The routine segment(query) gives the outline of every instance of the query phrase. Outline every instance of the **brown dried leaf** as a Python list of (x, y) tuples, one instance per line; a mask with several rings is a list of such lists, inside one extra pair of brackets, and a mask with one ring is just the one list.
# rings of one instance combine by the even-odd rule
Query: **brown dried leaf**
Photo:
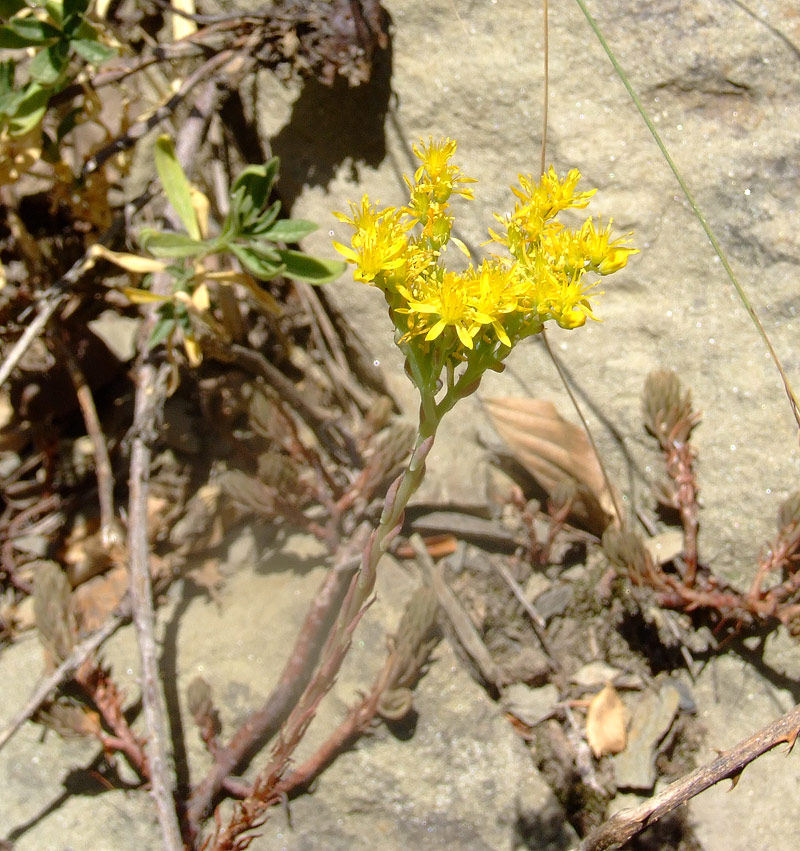
[(624, 706), (610, 681), (592, 700), (589, 706), (586, 722), (586, 734), (588, 742), (596, 759), (608, 754), (616, 754), (622, 752), (626, 746), (625, 711)]
[(104, 624), (109, 616), (115, 611), (121, 602), (128, 588), (128, 573), (125, 565), (120, 564), (103, 575), (96, 576), (80, 585), (73, 593), (73, 604), (81, 631), (88, 632), (98, 628)]
[(565, 478), (576, 482), (578, 493), (570, 515), (599, 535), (611, 522), (618, 523), (613, 497), (606, 483), (600, 463), (583, 430), (562, 418), (552, 403), (546, 400), (518, 398), (499, 398), (485, 401), (486, 409), (497, 432), (507, 445), (515, 458), (550, 495)]

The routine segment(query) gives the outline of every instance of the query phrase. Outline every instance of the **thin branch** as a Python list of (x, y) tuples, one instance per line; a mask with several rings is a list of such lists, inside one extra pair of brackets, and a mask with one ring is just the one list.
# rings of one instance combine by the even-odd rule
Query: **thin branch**
[(515, 597), (531, 619), (533, 629), (547, 657), (552, 671), (560, 678), (559, 687), (563, 688), (566, 684), (564, 673), (553, 650), (546, 632), (546, 623), (543, 617), (529, 600), (525, 597), (524, 590), (514, 578), (505, 564), (501, 561), (492, 562), (507, 584)]
[(131, 455), (129, 491), (129, 566), (131, 599), (141, 664), (140, 682), (147, 737), (146, 751), (151, 772), (151, 791), (156, 805), (165, 851), (182, 851), (183, 845), (173, 798), (175, 788), (174, 775), (170, 768), (167, 750), (167, 712), (159, 675), (154, 634), (154, 620), (148, 535), (148, 489), (151, 454), (151, 444), (166, 393), (169, 365), (158, 366), (145, 362), (138, 366)]
[(114, 505), (114, 478), (106, 442), (91, 391), (83, 373), (63, 334), (57, 343), (59, 354), (63, 359), (72, 382), (88, 434), (92, 443), (97, 482), (101, 524), (101, 537), (103, 545), (107, 548), (122, 542), (122, 530), (116, 520)]
[[(64, 298), (64, 294), (60, 292), (53, 292), (41, 302), (37, 315), (26, 327), (24, 332), (11, 349), (5, 360), (0, 366), (0, 387), (4, 384), (27, 350), (43, 329)], [(75, 281), (85, 271), (84, 266), (87, 256), (85, 256), (71, 268), (67, 274), (74, 273)]]
[(194, 72), (186, 78), (180, 88), (166, 103), (159, 107), (148, 117), (133, 124), (126, 133), (111, 142), (86, 161), (81, 171), (81, 179), (84, 179), (102, 167), (107, 161), (120, 152), (130, 149), (145, 135), (163, 121), (172, 115), (192, 89), (201, 82), (208, 79), (213, 72), (230, 62), (236, 55), (236, 50), (232, 48), (221, 52), (210, 58)]
[(661, 792), (637, 807), (620, 811), (586, 837), (578, 846), (577, 851), (597, 851), (621, 845), (650, 825), (706, 789), (725, 779), (732, 779), (735, 783), (745, 767), (760, 756), (782, 743), (788, 743), (790, 750), (800, 731), (800, 706), (796, 706), (782, 717), (722, 754), (709, 765), (699, 768), (671, 784)]
[(0, 750), (4, 747), (22, 725), (33, 716), (40, 707), (47, 701), (53, 690), (70, 677), (91, 653), (95, 651), (129, 619), (131, 613), (128, 598), (125, 599), (118, 609), (101, 628), (92, 633), (74, 647), (67, 658), (50, 674), (39, 683), (24, 706), (0, 734)]

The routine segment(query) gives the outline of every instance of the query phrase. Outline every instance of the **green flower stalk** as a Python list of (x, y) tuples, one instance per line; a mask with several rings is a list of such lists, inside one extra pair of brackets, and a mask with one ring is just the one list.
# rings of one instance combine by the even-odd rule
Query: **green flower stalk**
[(504, 250), (460, 272), (446, 268), (445, 252), (451, 242), (469, 257), (467, 247), (452, 235), (451, 201), (455, 195), (473, 201), (472, 180), (451, 161), (457, 150), (455, 140), (428, 141), (412, 149), (421, 163), (411, 180), (405, 178), (409, 191), (408, 206), (379, 208), (365, 195), (359, 204), (351, 203), (349, 214), (336, 213), (338, 219), (354, 228), (350, 245), (333, 243), (346, 260), (355, 266), (354, 278), (383, 291), (408, 374), (420, 394), (419, 436), (409, 465), (389, 490), (381, 519), (365, 551), (360, 572), (342, 613), (340, 629), (353, 622), (374, 587), (376, 564), (401, 527), (405, 508), (424, 477), (425, 463), (441, 419), (461, 399), (476, 391), (486, 370), (502, 371), (505, 358), (520, 341), (543, 330), (549, 320), (566, 329), (578, 328), (594, 317), (592, 302), (600, 278), (622, 269), (636, 249), (628, 246), (629, 235), (612, 239), (611, 224), (589, 218), (576, 230), (557, 220), (563, 210), (585, 208), (596, 190), (577, 192), (581, 173), (574, 168), (562, 180), (552, 167), (540, 179), (520, 174), (512, 213), (494, 216), (501, 227), (489, 231), (489, 245)]

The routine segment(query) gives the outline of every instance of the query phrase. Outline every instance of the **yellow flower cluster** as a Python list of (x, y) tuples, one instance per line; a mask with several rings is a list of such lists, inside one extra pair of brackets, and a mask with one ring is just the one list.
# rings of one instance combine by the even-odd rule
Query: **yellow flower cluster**
[(413, 148), (421, 163), (412, 180), (406, 179), (411, 198), (407, 207), (378, 209), (365, 195), (359, 205), (351, 203), (350, 215), (334, 214), (355, 230), (349, 247), (335, 242), (336, 249), (355, 267), (354, 279), (379, 287), (385, 294), (394, 323), (402, 333), (402, 340), (425, 348), (435, 341), (450, 355), (465, 356), (477, 346), (510, 349), (517, 341), (542, 330), (545, 322), (552, 319), (565, 328), (576, 328), (593, 316), (589, 293), (597, 284), (588, 280), (587, 274), (606, 275), (621, 269), (636, 250), (627, 246), (627, 237), (611, 239), (611, 222), (605, 227), (589, 218), (577, 231), (556, 221), (561, 210), (585, 208), (595, 191), (575, 192), (581, 174), (574, 168), (563, 181), (552, 168), (537, 181), (530, 175), (519, 175), (519, 187), (511, 187), (516, 199), (512, 214), (494, 217), (503, 225), (499, 233), (490, 230), (491, 241), (506, 248), (511, 257), (494, 256), (461, 272), (448, 271), (443, 262), (444, 249), (451, 240), (467, 253), (466, 247), (453, 236), (449, 202), (453, 194), (472, 199), (471, 182), (451, 161), (457, 149), (455, 140), (430, 141)]

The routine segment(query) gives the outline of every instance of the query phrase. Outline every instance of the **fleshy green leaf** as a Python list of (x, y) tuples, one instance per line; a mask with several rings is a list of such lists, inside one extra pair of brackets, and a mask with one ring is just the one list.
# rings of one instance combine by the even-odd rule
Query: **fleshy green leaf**
[(0, 0), (0, 17), (7, 19), (26, 7), (24, 0)]
[(106, 46), (96, 41), (88, 39), (75, 39), (70, 42), (71, 47), (85, 60), (89, 63), (95, 65), (99, 65), (116, 55), (116, 51), (112, 48)]
[(269, 280), (284, 272), (285, 267), (280, 262), (276, 263), (272, 262), (250, 246), (232, 244), (229, 249), (237, 258), (245, 269), (255, 277), (261, 280)]
[(163, 258), (184, 258), (198, 255), (207, 250), (207, 245), (202, 241), (195, 240), (186, 234), (170, 231), (160, 231), (149, 228), (143, 228), (139, 234), (138, 241), (144, 250), (156, 257)]
[(159, 311), (159, 317), (154, 326), (149, 341), (149, 347), (154, 347), (167, 339), (175, 330), (176, 324), (171, 304), (163, 306)]
[(26, 40), (24, 46), (42, 44), (55, 41), (62, 37), (62, 31), (54, 26), (32, 17), (14, 18), (8, 23), (7, 29), (20, 38)]
[(281, 207), (280, 201), (276, 201), (263, 210), (258, 210), (250, 206), (250, 199), (246, 198), (244, 202), (244, 209), (237, 211), (240, 214), (239, 233), (248, 236), (256, 236), (269, 229), (277, 217)]
[(67, 41), (61, 40), (38, 52), (29, 65), (30, 78), (44, 85), (51, 86), (56, 82), (68, 63), (69, 47)]
[(257, 230), (258, 234), (262, 238), (277, 242), (292, 243), (297, 242), (306, 236), (318, 229), (318, 225), (304, 220), (282, 219), (275, 222), (265, 230)]
[(276, 266), (282, 265), (282, 261), (278, 250), (272, 242), (257, 240), (253, 239), (248, 241), (245, 246), (259, 255), (260, 257)]
[(45, 0), (43, 6), (49, 15), (58, 25), (62, 25), (65, 12), (64, 7), (64, 3), (59, 0)]
[(310, 256), (301, 252), (289, 250), (279, 250), (278, 252), (285, 266), (284, 275), (306, 281), (312, 284), (319, 285), (335, 280), (343, 273), (346, 267), (346, 263), (335, 260), (331, 261)]
[(0, 96), (4, 97), (11, 93), (13, 89), (15, 76), (15, 65), (11, 60), (0, 63)]
[(230, 194), (231, 202), (239, 226), (237, 230), (244, 233), (251, 226), (267, 217), (271, 223), (276, 217), (279, 205), (274, 204), (266, 210), (272, 186), (278, 175), (279, 160), (275, 157), (262, 165), (250, 165), (241, 172), (232, 185)]
[(26, 94), (25, 90), (14, 90), (0, 95), (0, 117), (6, 116), (11, 117), (15, 115), (21, 102), (23, 101)]
[(37, 83), (31, 83), (26, 88), (25, 94), (18, 104), (13, 114), (9, 118), (8, 128), (11, 135), (23, 135), (31, 130), (40, 123), (46, 111), (51, 91), (42, 87)]
[(8, 26), (2, 26), (0, 29), (0, 49), (19, 49), (39, 44), (39, 40), (33, 40), (22, 36), (15, 32)]
[(177, 159), (172, 141), (168, 136), (164, 135), (157, 140), (154, 151), (156, 168), (167, 198), (184, 225), (190, 237), (198, 241), (201, 237), (200, 230), (195, 210), (192, 204), (190, 185), (183, 169)]

